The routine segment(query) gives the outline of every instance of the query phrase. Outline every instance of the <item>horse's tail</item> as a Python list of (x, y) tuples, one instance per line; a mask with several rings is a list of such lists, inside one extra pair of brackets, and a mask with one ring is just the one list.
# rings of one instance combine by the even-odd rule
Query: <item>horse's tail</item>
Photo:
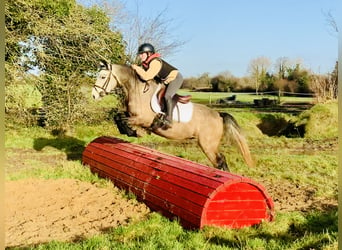
[(227, 140), (233, 137), (240, 150), (241, 153), (246, 163), (249, 167), (254, 167), (255, 165), (254, 161), (252, 158), (249, 147), (245, 138), (240, 132), (240, 128), (237, 122), (233, 116), (227, 113), (220, 112), (220, 115), (223, 119), (224, 129), (224, 133)]

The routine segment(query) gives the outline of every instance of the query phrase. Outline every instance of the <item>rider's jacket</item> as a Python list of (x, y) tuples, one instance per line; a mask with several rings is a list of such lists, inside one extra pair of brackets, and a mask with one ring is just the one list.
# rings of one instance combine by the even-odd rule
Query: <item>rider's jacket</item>
[[(138, 74), (144, 78), (144, 74), (148, 78), (147, 76), (149, 71), (158, 72), (153, 76), (148, 76), (154, 78), (157, 82), (164, 83), (168, 84), (169, 83), (175, 79), (178, 73), (178, 72), (177, 68), (176, 68), (160, 58), (160, 54), (156, 53), (155, 53), (148, 57), (142, 64), (142, 68), (143, 68), (145, 72), (139, 72), (137, 71)], [(145, 80), (149, 80), (149, 79), (143, 79)], [(155, 68), (150, 68), (153, 67)]]

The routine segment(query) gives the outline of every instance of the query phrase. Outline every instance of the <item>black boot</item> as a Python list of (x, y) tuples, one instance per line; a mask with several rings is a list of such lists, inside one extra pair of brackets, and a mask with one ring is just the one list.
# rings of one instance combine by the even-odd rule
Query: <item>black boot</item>
[(167, 127), (171, 127), (172, 125), (172, 121), (173, 101), (171, 97), (170, 99), (166, 99), (166, 116), (164, 122), (164, 123)]

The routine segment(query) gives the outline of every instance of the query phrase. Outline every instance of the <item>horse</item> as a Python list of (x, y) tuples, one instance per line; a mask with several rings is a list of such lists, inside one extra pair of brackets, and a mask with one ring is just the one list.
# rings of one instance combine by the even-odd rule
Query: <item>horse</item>
[(158, 100), (157, 94), (162, 88), (163, 84), (159, 84), (154, 80), (145, 81), (141, 80), (134, 70), (128, 65), (112, 64), (102, 61), (100, 70), (95, 83), (92, 89), (92, 95), (93, 99), (98, 100), (110, 93), (118, 86), (122, 87), (126, 96), (126, 107), (129, 115), (128, 124), (148, 129), (153, 133), (166, 138), (178, 140), (191, 139), (197, 139), (198, 144), (214, 167), (227, 171), (229, 170), (225, 157), (219, 150), (222, 138), (228, 139), (233, 138), (243, 157), (245, 162), (249, 167), (253, 167), (254, 163), (246, 139), (240, 131), (240, 127), (234, 117), (227, 113), (221, 113), (210, 108), (205, 105), (191, 102), (185, 103), (177, 102), (178, 95), (174, 96), (175, 101), (174, 105), (173, 116), (174, 120), (171, 127), (166, 128), (158, 126), (153, 126), (157, 114), (162, 112), (161, 107), (157, 104)]

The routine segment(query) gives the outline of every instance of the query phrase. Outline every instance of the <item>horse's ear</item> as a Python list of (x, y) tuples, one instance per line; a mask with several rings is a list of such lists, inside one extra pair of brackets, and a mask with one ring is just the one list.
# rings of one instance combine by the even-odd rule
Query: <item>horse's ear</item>
[(99, 68), (102, 69), (109, 69), (109, 64), (106, 60), (102, 59), (101, 59), (99, 64)]

